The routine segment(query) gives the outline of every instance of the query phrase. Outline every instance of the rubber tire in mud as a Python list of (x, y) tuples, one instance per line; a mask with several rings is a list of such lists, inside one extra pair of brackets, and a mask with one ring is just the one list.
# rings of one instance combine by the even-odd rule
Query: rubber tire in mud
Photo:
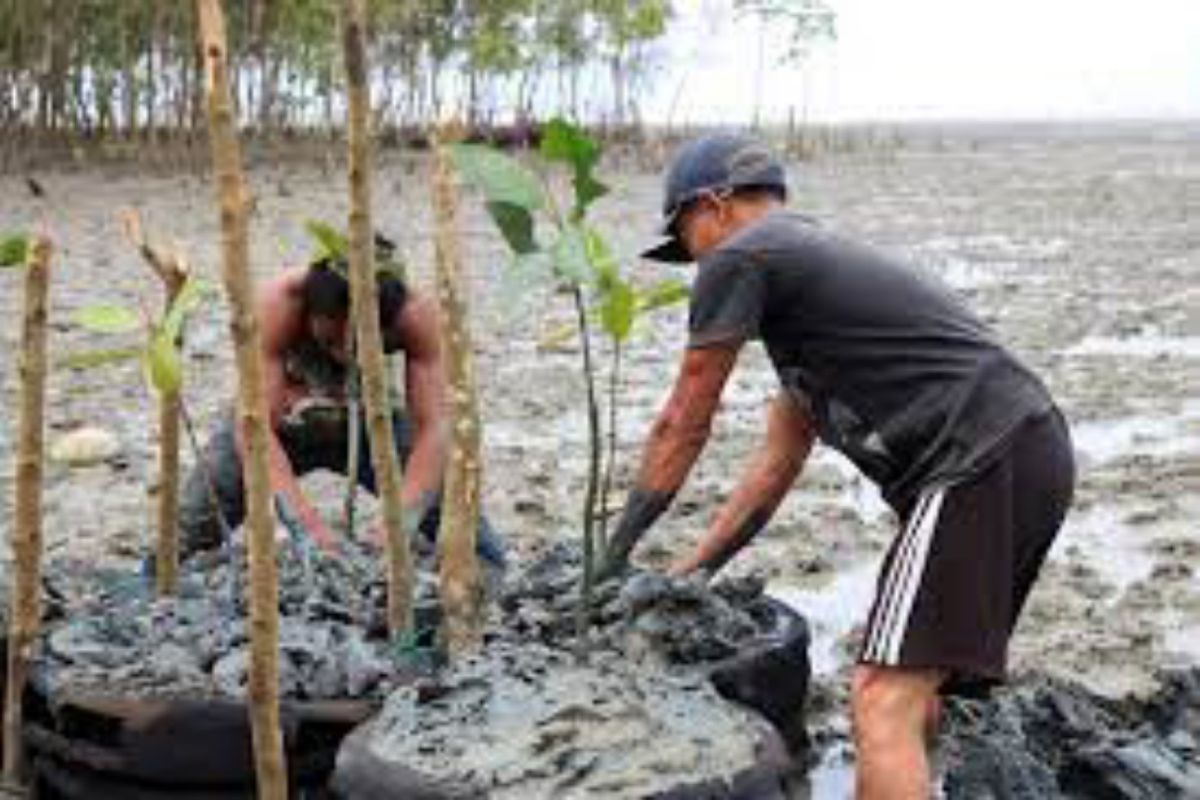
[[(35, 679), (26, 691), (24, 733), (30, 778), (36, 797), (69, 800), (154, 800), (172, 798), (248, 798), (254, 795), (254, 770), (249, 719), (244, 703), (227, 700), (165, 700), (50, 693)], [(312, 798), (326, 797), (325, 788), (343, 737), (376, 709), (376, 705), (360, 701), (283, 704), (280, 709), (291, 794)]]

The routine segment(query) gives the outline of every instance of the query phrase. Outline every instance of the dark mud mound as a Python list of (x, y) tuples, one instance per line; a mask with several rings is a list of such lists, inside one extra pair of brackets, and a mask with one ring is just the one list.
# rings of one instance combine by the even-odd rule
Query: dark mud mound
[[(237, 551), (232, 559), (205, 558), (184, 566), (177, 598), (153, 598), (148, 582), (135, 575), (73, 568), (59, 570), (53, 581), (59, 619), (47, 627), (38, 665), (39, 679), (48, 690), (97, 691), (129, 697), (169, 696), (243, 698), (249, 654), (246, 601), (241, 592), (244, 564)], [(280, 548), (280, 689), (282, 697), (303, 700), (382, 697), (421, 666), (418, 649), (398, 650), (387, 642), (385, 623), (386, 590), (380, 555), (368, 549), (347, 545), (343, 556), (335, 559), (311, 550), (287, 546)], [(436, 587), (426, 581), (418, 587), (419, 637), (430, 640), (436, 620)]]
[[(809, 631), (805, 620), (791, 609), (764, 594), (764, 581), (750, 576), (707, 585), (699, 580), (671, 578), (660, 573), (640, 572), (622, 581), (609, 581), (596, 588), (590, 616), (589, 645), (601, 651), (620, 653), (626, 660), (668, 668), (693, 667), (707, 674), (720, 695), (755, 710), (772, 722), (791, 750), (798, 752), (808, 746), (803, 717), (811, 670), (808, 654)], [(577, 603), (579, 567), (575, 549), (560, 544), (522, 574), (501, 597), (505, 635), (565, 649), (577, 649), (574, 609)]]
[(953, 799), (1040, 800), (1044, 798), (1075, 798), (1091, 800), (1157, 800), (1161, 798), (1200, 798), (1200, 668), (1163, 675), (1163, 689), (1149, 700), (1113, 700), (1097, 696), (1078, 685), (1036, 675), (986, 701), (953, 700), (948, 706), (946, 725), (942, 739), (946, 797)]
[(340, 753), (334, 786), (351, 800), (402, 796), (434, 799), (487, 796), (494, 798), (782, 798), (791, 761), (784, 743), (803, 746), (804, 701), (809, 678), (807, 626), (795, 613), (763, 596), (761, 582), (747, 580), (715, 585), (645, 573), (596, 587), (586, 645), (577, 639), (578, 563), (573, 549), (557, 546), (514, 579), (500, 599), (501, 615), (480, 655), (392, 694), (380, 716), (349, 738)]

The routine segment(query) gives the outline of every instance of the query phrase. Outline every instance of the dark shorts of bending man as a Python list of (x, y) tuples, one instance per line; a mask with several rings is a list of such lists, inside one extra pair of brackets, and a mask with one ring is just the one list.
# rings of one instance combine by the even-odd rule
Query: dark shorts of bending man
[(692, 141), (679, 151), (668, 174), (664, 207), (666, 241), (644, 256), (666, 261), (699, 262), (690, 305), (689, 342), (673, 390), (649, 433), (634, 489), (615, 533), (604, 572), (619, 572), (639, 538), (667, 508), (705, 445), (723, 388), (746, 341), (761, 340), (779, 377), (780, 390), (768, 408), (764, 441), (694, 551), (672, 567), (676, 573), (715, 572), (762, 529), (796, 480), (816, 439), (844, 454), (879, 487), (901, 523), (884, 560), (852, 681), (852, 709), (860, 798), (927, 798), (931, 786), (924, 734), (935, 726), (939, 694), (997, 682), (1004, 677), (1007, 647), (1015, 622), (1071, 502), (1075, 471), (1068, 429), (1042, 382), (1001, 345), (991, 331), (948, 290), (879, 251), (841, 237), (784, 208), (787, 192), (783, 167), (771, 152), (750, 138), (721, 134)]
[[(374, 494), (376, 485), (365, 425), (360, 419), (358, 463), (349, 466), (348, 366), (351, 358), (349, 312), (350, 298), (344, 263), (324, 260), (303, 268), (287, 269), (262, 285), (257, 300), (271, 436), (268, 440), (271, 489), (317, 546), (333, 553), (338, 549), (335, 535), (300, 488), (299, 477), (318, 469), (340, 473)], [(419, 532), (430, 542), (437, 533), (447, 438), (446, 378), (441, 355), (436, 305), (410, 288), (399, 275), (383, 270), (377, 281), (379, 316), (385, 351), (404, 357), (404, 407), (393, 390), (393, 430), (395, 445), (404, 466), (402, 498)], [(235, 529), (245, 517), (241, 435), (231, 410), (221, 417), (204, 453), (207, 469), (194, 469), (185, 481), (180, 500), (181, 545), (185, 555), (221, 545), (222, 522)], [(477, 540), (480, 556), (495, 567), (504, 564), (504, 547), (485, 519), (481, 519)], [(377, 239), (377, 264), (390, 264), (391, 244)]]

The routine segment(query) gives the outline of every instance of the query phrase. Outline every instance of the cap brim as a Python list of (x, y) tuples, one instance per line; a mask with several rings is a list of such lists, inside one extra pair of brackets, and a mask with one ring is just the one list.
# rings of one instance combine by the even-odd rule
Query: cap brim
[(661, 243), (642, 252), (641, 258), (670, 263), (688, 263), (694, 260), (690, 253), (680, 240), (674, 237), (670, 237)]

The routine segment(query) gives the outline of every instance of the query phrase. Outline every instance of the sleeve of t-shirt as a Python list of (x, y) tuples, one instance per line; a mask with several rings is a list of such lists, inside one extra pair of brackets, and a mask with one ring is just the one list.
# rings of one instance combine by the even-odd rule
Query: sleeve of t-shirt
[(700, 348), (722, 344), (742, 342), (759, 337), (759, 326), (765, 300), (765, 277), (762, 266), (747, 252), (735, 250), (718, 250), (699, 264), (697, 276), (692, 289), (689, 316), (689, 348)]

